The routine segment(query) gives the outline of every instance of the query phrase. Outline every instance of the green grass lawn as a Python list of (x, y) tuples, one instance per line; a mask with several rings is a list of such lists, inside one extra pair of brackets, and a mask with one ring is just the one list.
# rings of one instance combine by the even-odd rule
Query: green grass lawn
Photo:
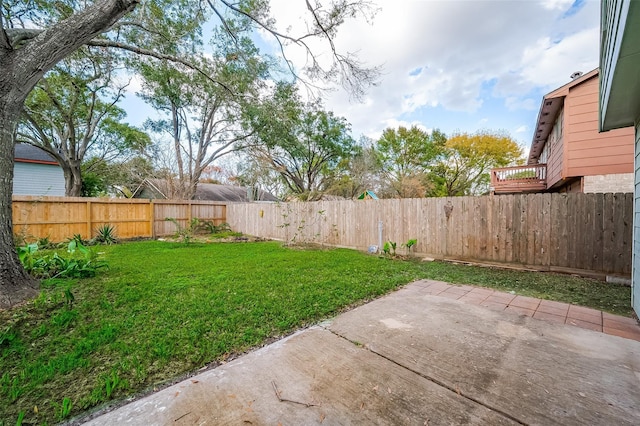
[[(25, 305), (0, 314), (0, 424), (12, 425), (23, 416), (25, 424), (55, 423), (111, 400), (148, 390), (212, 363), (224, 360), (382, 294), (420, 277), (490, 287), (525, 295), (576, 303), (627, 316), (631, 314), (629, 288), (568, 276), (492, 269), (444, 263), (390, 260), (349, 250), (304, 250), (285, 248), (276, 242), (246, 243), (184, 244), (150, 241), (97, 248), (105, 252), (110, 269), (91, 279), (46, 281), (41, 296)], [(73, 304), (68, 304), (68, 290), (74, 295)]]

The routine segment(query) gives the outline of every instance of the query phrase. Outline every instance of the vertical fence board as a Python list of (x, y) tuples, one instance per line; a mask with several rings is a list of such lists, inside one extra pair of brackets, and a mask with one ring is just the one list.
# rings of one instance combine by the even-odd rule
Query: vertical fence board
[(617, 220), (615, 223), (616, 249), (617, 251), (613, 270), (625, 269), (625, 260), (626, 254), (631, 252), (630, 248), (630, 244), (626, 237), (626, 235), (632, 232), (631, 229), (631, 207), (629, 202), (625, 202), (628, 195), (621, 193), (615, 193), (615, 199), (619, 202), (614, 202), (616, 215), (619, 219), (623, 218), (623, 220)]
[(608, 265), (612, 265), (615, 263), (614, 240), (614, 224), (615, 220), (614, 211), (614, 194), (605, 194), (604, 197), (603, 220), (603, 264)]
[(552, 196), (551, 194), (542, 194), (542, 211), (543, 223), (541, 229), (541, 234), (540, 239), (541, 243), (538, 249), (542, 257), (541, 262), (542, 266), (548, 268), (550, 265), (551, 254), (553, 241), (552, 236), (551, 204)]
[(523, 195), (516, 195), (513, 199), (512, 216), (512, 230), (511, 234), (513, 235), (511, 250), (508, 251), (507, 262), (520, 263), (521, 261), (520, 257), (521, 241), (524, 236), (522, 234), (520, 228), (522, 209)]

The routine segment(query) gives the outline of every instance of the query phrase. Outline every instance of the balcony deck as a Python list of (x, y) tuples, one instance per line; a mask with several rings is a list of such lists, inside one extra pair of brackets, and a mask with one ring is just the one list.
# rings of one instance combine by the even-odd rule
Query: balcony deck
[(491, 191), (496, 194), (536, 192), (541, 192), (547, 189), (546, 174), (547, 168), (546, 164), (529, 165), (491, 169)]

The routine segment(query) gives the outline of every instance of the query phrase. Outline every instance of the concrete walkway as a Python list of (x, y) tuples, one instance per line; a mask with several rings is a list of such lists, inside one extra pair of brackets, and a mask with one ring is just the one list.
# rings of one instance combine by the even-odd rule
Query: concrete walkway
[[(330, 322), (301, 331), (287, 338), (89, 421), (90, 425), (352, 425), (361, 424), (394, 425), (484, 424), (489, 425), (640, 425), (640, 342), (605, 333), (615, 330), (636, 336), (638, 326), (623, 318), (545, 303), (536, 299), (522, 298), (485, 289), (455, 286), (431, 281), (419, 281), (389, 295), (341, 315)], [(584, 323), (599, 325), (602, 331), (587, 330)], [(557, 318), (536, 314), (548, 314), (564, 318), (562, 325)]]

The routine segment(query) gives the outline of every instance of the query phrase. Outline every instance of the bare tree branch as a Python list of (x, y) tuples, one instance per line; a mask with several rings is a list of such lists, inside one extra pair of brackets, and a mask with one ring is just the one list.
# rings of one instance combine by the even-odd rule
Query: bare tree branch
[(3, 27), (4, 38), (6, 38), (6, 42), (8, 43), (9, 49), (16, 49), (22, 46), (25, 42), (34, 38), (45, 31), (41, 29), (14, 28), (10, 28), (4, 29)]
[(209, 74), (193, 63), (173, 55), (165, 54), (151, 50), (129, 45), (124, 43), (103, 39), (95, 39), (88, 42), (87, 44), (91, 46), (117, 48), (137, 54), (181, 64), (197, 72), (212, 82), (222, 87), (234, 96), (234, 93), (228, 86), (221, 82), (212, 78)]
[(119, 27), (135, 27), (140, 29), (147, 33), (159, 36), (166, 41), (170, 41), (170, 38), (167, 37), (167, 35), (161, 32), (153, 30), (143, 24), (139, 22), (133, 21), (119, 21), (116, 26)]
[(207, 0), (207, 2), (215, 14), (217, 15), (226, 31), (234, 40), (234, 41), (237, 46), (238, 41), (237, 37), (234, 32), (230, 29), (226, 20), (222, 15), (220, 12), (211, 1), (212, 0)]

